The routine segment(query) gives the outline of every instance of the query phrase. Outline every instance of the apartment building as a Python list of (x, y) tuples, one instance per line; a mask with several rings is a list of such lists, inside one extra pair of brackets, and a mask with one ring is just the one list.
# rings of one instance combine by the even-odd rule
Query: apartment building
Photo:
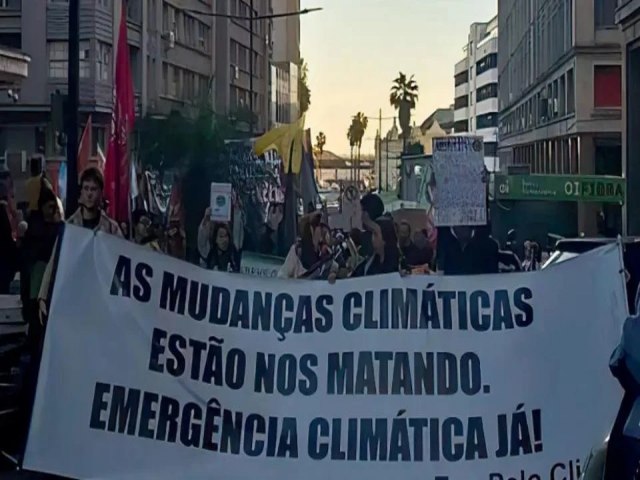
[[(519, 165), (533, 173), (552, 174), (621, 174), (621, 36), (615, 23), (616, 0), (498, 0), (499, 50), (498, 64), (499, 76), (499, 158), (501, 166)], [(588, 234), (596, 234), (598, 213), (607, 206), (579, 203), (577, 210), (579, 230)]]
[[(271, 101), (270, 106), (272, 125), (295, 122), (300, 116), (298, 85), (300, 74), (300, 15), (294, 15), (274, 18), (273, 23), (271, 78), (272, 82), (271, 89)], [(300, 0), (272, 0), (273, 15), (280, 15), (300, 11)]]
[[(257, 118), (254, 133), (264, 132), (270, 127), (270, 61), (272, 49), (273, 23), (272, 19), (261, 19), (251, 22), (245, 19), (217, 17), (215, 23), (216, 52), (214, 56), (215, 70), (215, 107), (218, 112), (240, 113), (252, 109)], [(250, 17), (252, 11), (254, 17), (272, 15), (271, 0), (215, 0), (217, 14), (239, 17)]]
[[(91, 114), (93, 127), (93, 154), (99, 143), (103, 149), (111, 115), (115, 45), (119, 20), (123, 14), (127, 17), (131, 65), (138, 115), (151, 114), (164, 115), (175, 109), (190, 109), (206, 99), (214, 72), (212, 59), (214, 50), (213, 19), (205, 14), (212, 12), (212, 0), (184, 0), (172, 2), (165, 0), (128, 0), (124, 11), (119, 0), (80, 0), (80, 119), (83, 125)], [(10, 0), (0, 4), (0, 44), (20, 49), (32, 58), (30, 73), (19, 88), (17, 102), (0, 95), (0, 154), (27, 156), (35, 152), (43, 153), (47, 158), (63, 158), (64, 152), (57, 143), (56, 132), (62, 128), (51, 97), (55, 92), (66, 94), (68, 59), (68, 0), (52, 0), (33, 2), (26, 0)]]
[[(222, 114), (232, 114), (240, 107), (251, 107), (249, 92), (253, 86), (254, 111), (257, 115), (256, 130), (265, 130), (269, 124), (268, 109), (271, 21), (267, 19), (254, 21), (253, 83), (250, 79), (250, 20), (212, 17), (214, 12), (250, 17), (250, 0), (126, 0), (80, 0), (80, 120), (83, 126), (91, 114), (93, 127), (93, 154), (99, 145), (104, 149), (111, 116), (114, 60), (117, 29), (121, 15), (127, 15), (131, 67), (136, 99), (136, 114), (164, 116), (174, 109), (192, 115), (202, 104), (209, 104)], [(63, 159), (64, 152), (57, 142), (56, 130), (61, 130), (61, 119), (52, 93), (66, 93), (68, 60), (68, 0), (0, 0), (0, 45), (22, 51), (31, 58), (29, 75), (16, 90), (17, 97), (0, 96), (0, 156), (23, 159), (35, 152), (43, 153), (49, 159)], [(270, 14), (270, 1), (255, 0), (254, 16)]]
[[(640, 102), (640, 0), (618, 0), (618, 9), (616, 15), (616, 21), (621, 27), (623, 35), (623, 88), (624, 96), (622, 104), (623, 110), (623, 123), (622, 127), (623, 147), (623, 171), (627, 180), (627, 186), (640, 184), (640, 113), (636, 107)], [(640, 236), (640, 190), (627, 188), (627, 196), (625, 204), (624, 226), (626, 235)]]
[(299, 69), (298, 64), (287, 62), (273, 62), (271, 66), (271, 102), (270, 106), (271, 124), (274, 126), (295, 122), (300, 116), (299, 99), (298, 95)]
[(498, 18), (494, 17), (490, 21), (482, 23), (475, 23), (471, 25), (467, 43), (463, 49), (465, 57), (454, 66), (454, 74), (455, 95), (454, 104), (454, 128), (456, 134), (473, 134), (483, 137), (485, 153), (485, 165), (490, 172), (500, 169), (497, 154), (498, 127)]

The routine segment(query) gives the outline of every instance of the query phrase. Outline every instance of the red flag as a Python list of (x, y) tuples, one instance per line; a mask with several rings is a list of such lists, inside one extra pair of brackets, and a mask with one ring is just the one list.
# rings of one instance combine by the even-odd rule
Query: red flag
[(107, 149), (107, 155), (105, 169), (105, 194), (110, 203), (109, 213), (113, 219), (119, 222), (129, 222), (129, 207), (130, 171), (128, 151), (128, 139), (133, 127), (135, 118), (134, 95), (133, 83), (130, 69), (129, 52), (127, 37), (126, 9), (123, 8), (120, 21), (115, 69), (114, 87), (113, 91), (114, 101), (110, 133)]
[(79, 144), (77, 161), (78, 169), (78, 173), (81, 174), (89, 165), (89, 161), (91, 153), (92, 145), (92, 118), (93, 117), (89, 116), (87, 123), (83, 131)]

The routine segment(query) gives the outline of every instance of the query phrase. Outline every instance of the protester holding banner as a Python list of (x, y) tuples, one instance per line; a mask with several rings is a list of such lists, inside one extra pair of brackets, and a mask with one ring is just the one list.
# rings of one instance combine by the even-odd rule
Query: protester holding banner
[(361, 198), (360, 202), (362, 219), (362, 223), (365, 229), (361, 238), (362, 252), (365, 256), (369, 256), (373, 254), (372, 239), (372, 232), (368, 231), (366, 225), (383, 216), (384, 212), (384, 203), (380, 197), (373, 193), (367, 193)]
[(416, 232), (416, 238), (419, 243), (415, 242), (412, 236), (412, 231), (411, 226), (407, 220), (402, 220), (398, 226), (398, 243), (405, 263), (409, 268), (418, 267), (429, 266), (433, 258), (433, 251), (430, 247), (424, 233), (420, 231)]
[(360, 263), (353, 272), (352, 277), (360, 277), (391, 273), (396, 273), (400, 271), (401, 254), (399, 249), (395, 226), (392, 219), (381, 217), (374, 222), (367, 221), (365, 225), (367, 230), (371, 232), (371, 240), (373, 253)]
[(138, 244), (149, 248), (154, 251), (160, 252), (162, 251), (158, 237), (154, 229), (154, 226), (149, 213), (144, 210), (138, 209), (132, 213), (133, 233), (133, 240)]
[(206, 259), (206, 267), (211, 270), (225, 271), (230, 272), (239, 272), (241, 267), (240, 256), (238, 251), (235, 247), (232, 237), (232, 232), (227, 224), (218, 222), (213, 225), (213, 232), (212, 236), (213, 240)]
[[(100, 170), (95, 167), (89, 167), (82, 172), (80, 179), (80, 193), (79, 208), (67, 221), (67, 223), (89, 229), (95, 232), (100, 231), (121, 237), (123, 237), (122, 231), (116, 222), (109, 217), (101, 208), (103, 199), (104, 183), (104, 178)], [(51, 258), (44, 272), (38, 296), (41, 315), (46, 315), (47, 311), (46, 303), (49, 296), (50, 284), (53, 271), (54, 258)], [(56, 211), (58, 210), (57, 205), (57, 197), (53, 194), (56, 204)]]
[(442, 227), (438, 234), (437, 269), (447, 275), (470, 275), (499, 273), (499, 245), (489, 234), (489, 227), (456, 226), (450, 228)]
[(97, 167), (89, 167), (81, 173), (80, 184), (81, 188), (79, 206), (78, 210), (68, 218), (67, 223), (88, 228), (95, 231), (101, 231), (122, 237), (123, 235), (121, 229), (116, 222), (109, 217), (101, 208), (102, 204), (104, 187), (104, 178), (102, 173)]
[(278, 278), (297, 278), (312, 279), (327, 278), (332, 274), (338, 274), (338, 265), (331, 256), (330, 247), (331, 240), (329, 227), (322, 223), (322, 213), (316, 212), (301, 217), (299, 224), (300, 238), (291, 248), (278, 274)]

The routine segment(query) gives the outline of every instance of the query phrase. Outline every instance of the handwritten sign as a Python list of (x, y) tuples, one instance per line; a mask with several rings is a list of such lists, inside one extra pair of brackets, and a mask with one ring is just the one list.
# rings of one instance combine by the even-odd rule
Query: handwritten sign
[(486, 225), (487, 221), (485, 170), (484, 161), (484, 150), (482, 137), (457, 137), (435, 138), (433, 142), (433, 165), (435, 176), (436, 190), (434, 194), (435, 213), (434, 217), (436, 226)]

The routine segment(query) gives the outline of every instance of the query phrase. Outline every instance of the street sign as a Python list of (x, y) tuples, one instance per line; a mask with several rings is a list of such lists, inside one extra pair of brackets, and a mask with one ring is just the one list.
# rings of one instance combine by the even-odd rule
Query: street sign
[(593, 202), (623, 204), (625, 199), (626, 182), (624, 178), (611, 176), (549, 175), (496, 175), (494, 180), (495, 190), (495, 198), (501, 200), (519, 200)]

